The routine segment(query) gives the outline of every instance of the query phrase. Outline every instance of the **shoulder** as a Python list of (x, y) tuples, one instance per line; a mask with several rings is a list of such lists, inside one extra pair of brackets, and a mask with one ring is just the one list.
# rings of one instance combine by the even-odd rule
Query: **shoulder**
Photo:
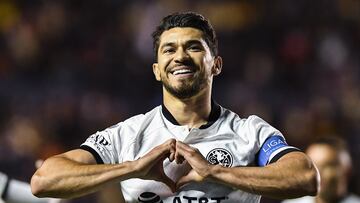
[(263, 119), (256, 115), (250, 115), (247, 117), (241, 117), (240, 115), (233, 111), (222, 106), (221, 107), (221, 116), (228, 119), (232, 119), (231, 118), (239, 120), (243, 122), (255, 120), (259, 120), (263, 121)]
[(84, 150), (87, 146), (95, 150), (97, 154), (99, 154), (104, 163), (114, 163), (118, 162), (120, 156), (132, 143), (136, 142), (138, 136), (144, 134), (140, 132), (142, 132), (149, 129), (150, 123), (155, 121), (158, 116), (159, 112), (159, 107), (155, 107), (155, 108), (148, 112), (143, 114), (136, 115), (103, 130), (90, 135), (87, 139), (81, 146)]
[(225, 122), (231, 125), (235, 126), (239, 126), (244, 125), (244, 124), (247, 120), (247, 118), (242, 118), (236, 113), (226, 108), (222, 107), (221, 106), (221, 111), (220, 118), (222, 122)]
[(109, 130), (114, 131), (118, 131), (120, 127), (121, 128), (129, 128), (136, 129), (143, 125), (145, 123), (149, 123), (153, 120), (159, 117), (160, 117), (160, 106), (158, 106), (143, 114), (141, 114), (135, 115), (127, 119), (112, 126), (106, 129)]
[[(236, 134), (245, 139), (245, 138), (256, 143), (260, 145), (269, 137), (275, 135), (277, 135), (283, 137), (282, 133), (277, 129), (272, 126), (264, 120), (258, 116), (256, 115), (251, 115), (245, 118), (241, 118), (238, 114), (235, 113), (230, 110), (223, 108), (223, 112), (222, 115), (227, 124)], [(222, 125), (224, 125), (223, 122)]]
[(240, 127), (242, 128), (246, 128), (255, 129), (260, 128), (264, 126), (271, 126), (267, 122), (258, 116), (256, 115), (251, 115), (247, 117), (242, 118), (236, 113), (230, 110), (223, 107), (222, 106), (222, 111), (221, 116), (223, 120), (227, 122), (231, 125), (236, 128)]
[(99, 131), (94, 135), (100, 135), (114, 137), (119, 137), (124, 135), (128, 135), (127, 139), (129, 139), (134, 136), (142, 129), (144, 129), (148, 127), (152, 121), (156, 120), (158, 119), (155, 118), (160, 117), (159, 114), (160, 110), (159, 109), (159, 105), (148, 112), (144, 114), (141, 114), (135, 115), (127, 119), (107, 128), (101, 131)]

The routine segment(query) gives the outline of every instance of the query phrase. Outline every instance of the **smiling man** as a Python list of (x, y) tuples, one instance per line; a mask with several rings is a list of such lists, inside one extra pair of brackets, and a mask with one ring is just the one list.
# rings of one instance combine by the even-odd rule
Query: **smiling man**
[[(195, 28), (185, 27), (180, 28), (173, 28), (162, 33), (161, 38), (162, 43), (160, 47), (156, 49), (158, 62), (152, 65), (157, 80), (162, 81), (164, 89), (164, 96), (168, 96), (172, 95), (178, 99), (188, 99), (198, 94), (210, 93), (213, 76), (220, 73), (222, 65), (221, 57), (214, 58), (203, 36), (203, 32)], [(154, 47), (159, 47), (156, 43)], [(155, 40), (159, 40), (157, 37)], [(164, 99), (166, 102), (168, 99)]]
[(156, 63), (152, 64), (155, 78), (163, 84), (163, 104), (144, 114), (135, 116), (92, 135), (77, 149), (47, 159), (34, 175), (31, 182), (33, 193), (40, 197), (44, 196), (70, 198), (85, 195), (115, 183), (121, 183), (121, 201), (135, 202), (259, 202), (261, 195), (274, 198), (292, 198), (307, 195), (316, 195), (319, 183), (319, 178), (317, 170), (308, 157), (297, 149), (286, 144), (284, 135), (257, 116), (243, 118), (213, 101), (211, 96), (213, 77), (221, 73), (222, 67), (222, 60), (217, 51), (217, 38), (211, 25), (203, 16), (190, 12), (173, 14), (164, 18), (153, 34)]

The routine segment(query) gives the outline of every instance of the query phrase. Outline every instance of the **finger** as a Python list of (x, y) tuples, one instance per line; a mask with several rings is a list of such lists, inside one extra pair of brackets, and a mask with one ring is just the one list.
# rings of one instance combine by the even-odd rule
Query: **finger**
[(182, 142), (177, 142), (176, 145), (176, 151), (177, 151), (179, 155), (180, 157), (180, 155), (186, 159), (186, 157), (190, 155), (191, 153), (195, 151), (195, 148), (192, 147)]
[(183, 151), (187, 151), (192, 149), (192, 147), (180, 141), (176, 142), (176, 145), (177, 149), (181, 149)]
[(169, 150), (170, 152), (169, 159), (171, 163), (175, 158), (176, 148), (176, 142), (173, 138), (170, 142), (169, 147), (170, 145), (170, 150)]
[(154, 148), (144, 156), (143, 157), (143, 158), (147, 158), (145, 159), (156, 161), (164, 157), (165, 153), (166, 154), (164, 149), (160, 146), (158, 146)]
[(182, 164), (184, 162), (185, 158), (179, 154), (178, 153), (175, 159), (175, 162), (178, 164)]
[(175, 157), (175, 152), (170, 152), (169, 160), (170, 162), (174, 161)]
[(176, 145), (176, 161), (177, 159), (179, 163), (183, 163), (183, 161), (188, 159), (197, 153), (197, 149), (193, 148), (186, 144), (181, 142), (177, 142)]
[(175, 157), (175, 161), (177, 164), (181, 164), (183, 163), (185, 159), (181, 153), (182, 149), (178, 148), (178, 144), (181, 142), (179, 141), (177, 142), (176, 143), (176, 148)]
[(172, 151), (170, 150), (174, 150), (176, 141), (174, 140), (176, 139), (170, 139), (166, 141), (163, 144), (159, 145), (160, 148), (162, 152), (168, 153)]
[(162, 144), (157, 146), (150, 151), (149, 154), (150, 154), (154, 157), (159, 156), (170, 154), (171, 154), (171, 150), (174, 151), (175, 151), (175, 146), (176, 140), (174, 139), (170, 139), (168, 140)]

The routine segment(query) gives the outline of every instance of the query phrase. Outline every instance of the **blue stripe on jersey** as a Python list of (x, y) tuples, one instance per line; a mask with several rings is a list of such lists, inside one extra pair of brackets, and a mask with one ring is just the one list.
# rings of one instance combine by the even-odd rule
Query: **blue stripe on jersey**
[(269, 137), (262, 146), (259, 152), (258, 157), (258, 165), (260, 166), (266, 166), (273, 152), (281, 148), (286, 147), (288, 146), (283, 137), (278, 135), (274, 135), (274, 136)]

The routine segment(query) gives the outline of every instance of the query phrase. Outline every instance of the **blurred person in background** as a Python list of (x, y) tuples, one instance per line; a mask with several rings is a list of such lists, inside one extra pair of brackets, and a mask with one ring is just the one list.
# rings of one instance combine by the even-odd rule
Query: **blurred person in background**
[(42, 198), (38, 198), (34, 196), (31, 192), (30, 184), (25, 182), (14, 179), (9, 178), (5, 173), (0, 172), (0, 203), (60, 203), (60, 200), (58, 199)]
[[(0, 173), (0, 202), (11, 203), (59, 203), (60, 199), (40, 198), (35, 197), (31, 192), (30, 184), (25, 179), (27, 178), (19, 178), (19, 174), (25, 176), (31, 173), (42, 164), (41, 158), (47, 157), (58, 152), (59, 148), (54, 144), (51, 143), (50, 137), (44, 137), (46, 130), (39, 125), (35, 120), (29, 119), (29, 117), (21, 115), (13, 115), (7, 124), (3, 133), (4, 137), (0, 137), (0, 142), (2, 145), (0, 149), (2, 153), (1, 152), (2, 167)], [(32, 167), (27, 166), (31, 162)]]
[(236, 114), (222, 107), (212, 100), (212, 87), (213, 77), (219, 75), (222, 69), (222, 58), (218, 55), (216, 34), (208, 21), (201, 15), (190, 12), (172, 14), (164, 18), (153, 34), (154, 42), (154, 51), (157, 61), (152, 65), (155, 78), (163, 84), (163, 105), (157, 107), (145, 114), (139, 115), (90, 136), (80, 148), (48, 158), (32, 177), (31, 184), (33, 193), (40, 197), (51, 197), (72, 198), (86, 195), (116, 183), (120, 182), (124, 202), (176, 202), (196, 200), (200, 202), (214, 201), (219, 202), (260, 202), (261, 195), (280, 199), (316, 194), (318, 187), (318, 172), (308, 157), (296, 148), (288, 145), (280, 131), (274, 128), (257, 116), (251, 116), (243, 120)]
[(306, 153), (313, 161), (318, 168), (321, 176), (321, 182), (319, 194), (315, 197), (310, 197), (308, 196), (296, 199), (283, 201), (283, 203), (360, 203), (360, 197), (349, 193), (348, 188), (352, 170), (352, 162), (350, 153), (344, 140), (339, 137), (331, 136), (326, 137), (321, 137), (309, 145), (306, 151)]

